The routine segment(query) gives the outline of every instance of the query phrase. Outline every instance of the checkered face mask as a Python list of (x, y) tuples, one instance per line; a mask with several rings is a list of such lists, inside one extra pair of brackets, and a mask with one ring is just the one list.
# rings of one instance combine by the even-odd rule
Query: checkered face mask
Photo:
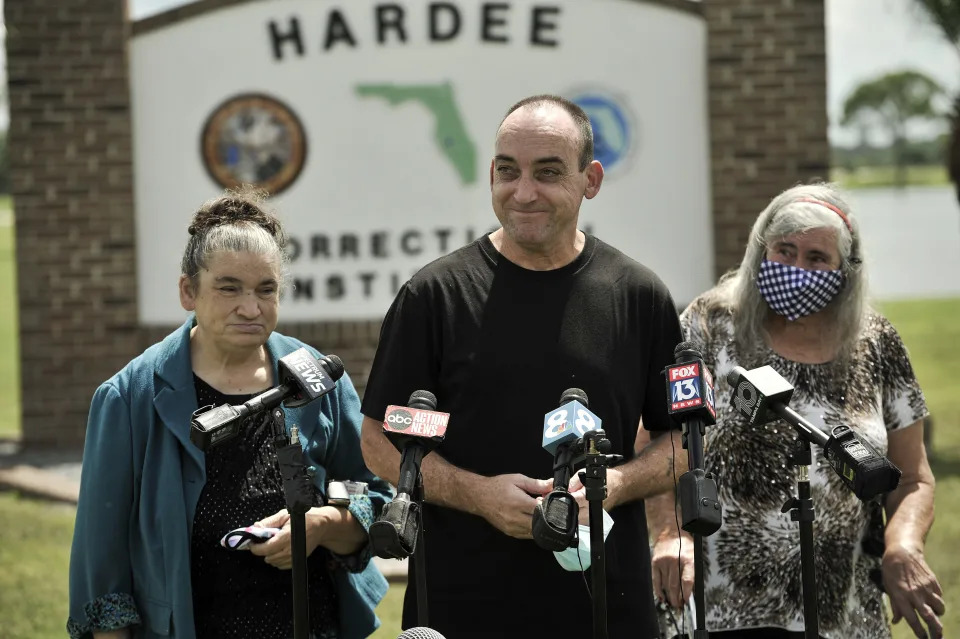
[(764, 259), (761, 263), (756, 283), (761, 294), (771, 308), (791, 321), (820, 311), (835, 297), (842, 288), (844, 277), (841, 270), (808, 270)]

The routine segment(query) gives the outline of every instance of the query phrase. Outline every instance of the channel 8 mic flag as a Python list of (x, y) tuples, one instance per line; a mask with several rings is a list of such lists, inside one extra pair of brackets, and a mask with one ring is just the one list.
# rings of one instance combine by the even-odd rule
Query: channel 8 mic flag
[(713, 379), (708, 369), (700, 361), (679, 364), (668, 367), (667, 372), (667, 384), (669, 399), (669, 410), (670, 414), (686, 412), (703, 407), (709, 412), (715, 422), (716, 414)]
[(545, 415), (542, 445), (545, 450), (552, 455), (556, 455), (557, 448), (562, 444), (574, 441), (583, 436), (588, 431), (601, 429), (602, 420), (591, 412), (581, 401), (573, 400), (562, 405), (555, 410)]

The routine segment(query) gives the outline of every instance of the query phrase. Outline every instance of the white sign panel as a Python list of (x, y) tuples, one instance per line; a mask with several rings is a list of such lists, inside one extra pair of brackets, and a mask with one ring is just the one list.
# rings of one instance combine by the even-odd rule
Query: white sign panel
[(266, 183), (291, 238), (293, 288), (281, 303), (283, 320), (360, 319), (382, 317), (398, 289), (420, 266), (498, 227), (490, 202), (489, 171), (496, 129), (507, 108), (522, 97), (553, 92), (577, 101), (591, 115), (606, 176), (599, 196), (581, 208), (581, 226), (658, 272), (681, 304), (710, 286), (714, 276), (709, 190), (705, 26), (701, 17), (684, 11), (633, 0), (454, 0), (431, 2), (420, 0), (286, 0), (242, 3), (137, 35), (131, 45), (140, 320), (145, 324), (168, 324), (182, 320), (175, 284), (189, 220), (199, 205), (234, 180)]

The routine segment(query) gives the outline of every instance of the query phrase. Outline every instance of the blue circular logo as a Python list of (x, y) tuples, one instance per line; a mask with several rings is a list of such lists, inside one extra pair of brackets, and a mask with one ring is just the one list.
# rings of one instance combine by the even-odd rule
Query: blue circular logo
[(589, 117), (594, 135), (594, 156), (606, 169), (610, 169), (625, 159), (630, 150), (632, 139), (632, 128), (625, 110), (619, 103), (609, 96), (598, 93), (583, 93), (572, 98), (572, 101), (582, 108)]

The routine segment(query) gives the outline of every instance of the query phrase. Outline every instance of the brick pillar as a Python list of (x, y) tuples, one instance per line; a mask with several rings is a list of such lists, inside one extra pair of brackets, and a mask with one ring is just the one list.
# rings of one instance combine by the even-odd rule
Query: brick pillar
[(128, 81), (126, 3), (121, 0), (5, 0), (5, 15), (10, 115), (9, 144), (17, 244), (23, 427), (24, 444), (72, 446), (82, 442), (90, 400), (94, 389), (138, 353), (134, 218), (132, 192), (130, 103)]
[(824, 0), (710, 0), (703, 3), (708, 29), (708, 67), (713, 205), (717, 275), (740, 263), (749, 231), (758, 214), (776, 194), (796, 184), (816, 178), (829, 178), (829, 145), (827, 137), (825, 26)]

